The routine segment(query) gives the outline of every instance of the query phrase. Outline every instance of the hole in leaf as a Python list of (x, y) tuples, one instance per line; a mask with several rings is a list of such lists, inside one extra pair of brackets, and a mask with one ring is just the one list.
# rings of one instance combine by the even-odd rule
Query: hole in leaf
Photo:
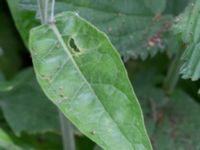
[(70, 48), (75, 52), (80, 52), (79, 48), (77, 47), (73, 38), (70, 38), (69, 43)]

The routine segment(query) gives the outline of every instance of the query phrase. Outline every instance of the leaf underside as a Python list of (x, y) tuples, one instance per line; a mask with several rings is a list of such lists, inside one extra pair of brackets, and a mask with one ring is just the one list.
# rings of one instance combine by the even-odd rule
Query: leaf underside
[(182, 39), (187, 45), (187, 47), (182, 57), (184, 61), (184, 63), (182, 67), (181, 68), (181, 73), (183, 76), (183, 78), (187, 79), (189, 78), (193, 80), (194, 81), (198, 80), (200, 77), (200, 27), (200, 19), (199, 15), (200, 5), (200, 0), (196, 0), (195, 3), (190, 4), (186, 9), (185, 12), (176, 18), (176, 22), (173, 28), (175, 34), (180, 35)]
[(145, 129), (141, 110), (140, 106), (129, 82), (127, 74), (120, 57), (110, 42), (106, 35), (98, 30), (93, 26), (75, 14), (68, 12), (57, 15), (55, 24), (40, 26), (31, 30), (29, 42), (34, 66), (38, 81), (46, 94), (57, 106), (64, 114), (67, 117), (87, 136), (99, 144), (103, 148), (107, 150), (151, 150), (151, 146)]
[[(166, 0), (129, 0), (123, 1), (119, 0), (111, 1), (99, 1), (87, 0), (83, 1), (79, 0), (60, 0), (56, 2), (55, 10), (58, 13), (65, 11), (72, 11), (77, 12), (79, 15), (92, 23), (107, 34), (116, 48), (118, 49), (120, 53), (124, 58), (126, 60), (131, 57), (132, 58), (139, 58), (146, 59), (148, 55), (155, 56), (159, 51), (163, 51), (167, 44), (167, 40), (164, 35), (169, 28), (171, 23), (171, 17), (163, 15), (161, 14), (165, 9), (166, 4)], [(36, 2), (35, 0), (8, 0), (8, 3), (17, 26), (26, 44), (27, 43), (28, 35), (31, 28), (37, 26), (35, 25), (40, 23), (36, 21), (35, 13), (37, 9)]]

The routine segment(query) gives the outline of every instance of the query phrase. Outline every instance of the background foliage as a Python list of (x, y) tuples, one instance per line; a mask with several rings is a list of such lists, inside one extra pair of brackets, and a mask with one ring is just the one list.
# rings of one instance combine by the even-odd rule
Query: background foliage
[[(142, 107), (145, 118), (146, 126), (153, 145), (154, 149), (161, 150), (178, 149), (185, 150), (189, 149), (200, 150), (200, 142), (199, 129), (200, 121), (198, 115), (200, 98), (197, 92), (200, 86), (199, 78), (200, 72), (199, 28), (200, 22), (199, 16), (200, 0), (155, 0), (151, 1), (147, 0), (106, 1), (106, 0), (97, 1), (87, 0), (83, 1), (79, 0), (57, 0), (56, 7), (56, 13), (68, 10), (74, 11), (84, 18), (91, 22), (108, 35), (114, 45), (119, 51), (126, 66), (129, 76)], [(38, 14), (35, 0), (6, 0), (8, 1), (0, 0), (0, 97), (0, 148), (8, 150), (41, 150), (45, 149), (52, 150), (57, 150), (62, 149), (62, 143), (58, 112), (54, 105), (50, 102), (42, 92), (37, 83), (32, 68), (32, 64), (30, 55), (27, 49), (28, 35), (31, 28), (39, 24), (38, 18)], [(94, 143), (81, 134), (75, 127), (73, 130), (77, 150), (93, 150), (98, 148)], [(179, 70), (182, 75), (184, 79), (179, 76)], [(193, 83), (190, 79), (197, 81)]]

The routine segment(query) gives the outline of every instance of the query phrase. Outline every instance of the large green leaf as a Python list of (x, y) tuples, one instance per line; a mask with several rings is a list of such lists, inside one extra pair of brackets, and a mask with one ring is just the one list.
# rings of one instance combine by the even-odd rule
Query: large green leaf
[(18, 135), (22, 132), (33, 133), (43, 133), (49, 131), (59, 132), (59, 125), (58, 112), (56, 108), (46, 97), (43, 93), (38, 85), (33, 73), (32, 69), (25, 70), (12, 80), (7, 82), (0, 82), (0, 106), (8, 123), (14, 132), (14, 133)]
[[(153, 56), (159, 51), (163, 51), (166, 44), (166, 40), (163, 35), (168, 29), (171, 23), (170, 21), (171, 19), (167, 16), (162, 16), (162, 12), (165, 10), (166, 0), (128, 0), (124, 1), (120, 0), (110, 1), (103, 0), (99, 1), (87, 0), (82, 1), (80, 0), (58, 0), (56, 3), (56, 12), (62, 12), (68, 10), (77, 12), (81, 16), (91, 22), (103, 31), (107, 33), (112, 42), (117, 48), (120, 52), (125, 58), (130, 57), (136, 58), (139, 56), (144, 60), (149, 54)], [(36, 9), (36, 0), (8, 0), (9, 5), (17, 26), (19, 31), (24, 39), (27, 44), (27, 41), (29, 30), (37, 24), (35, 13)]]
[(183, 76), (183, 78), (190, 78), (194, 81), (199, 79), (200, 77), (200, 27), (199, 29), (200, 21), (199, 13), (200, 5), (200, 0), (196, 0), (195, 3), (191, 3), (186, 9), (184, 13), (177, 17), (175, 21), (176, 21), (174, 27), (174, 31), (177, 35), (181, 36), (182, 40), (186, 43), (187, 47), (183, 55), (183, 59), (185, 63), (183, 65), (181, 69), (181, 73)]
[(107, 150), (135, 150), (151, 150), (151, 146), (145, 129), (141, 109), (128, 78), (127, 74), (120, 57), (110, 42), (106, 35), (84, 20), (77, 15), (70, 12), (66, 12), (59, 15), (55, 18), (56, 22), (49, 25), (43, 25), (33, 29), (30, 34), (30, 47), (35, 70), (38, 81), (46, 94), (64, 114), (67, 117), (86, 135), (91, 139), (98, 143), (101, 147)]

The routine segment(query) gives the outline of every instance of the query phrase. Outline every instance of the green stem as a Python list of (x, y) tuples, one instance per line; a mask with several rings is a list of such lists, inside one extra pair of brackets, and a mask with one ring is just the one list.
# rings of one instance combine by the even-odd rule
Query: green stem
[(43, 1), (39, 0), (37, 0), (37, 4), (39, 13), (40, 20), (43, 25), (45, 21), (44, 17), (45, 15), (44, 16), (44, 11), (42, 11), (44, 6), (43, 3)]
[(55, 0), (37, 0), (38, 8), (40, 19), (42, 24), (48, 24), (54, 22), (54, 12)]
[(73, 126), (70, 122), (71, 121), (67, 120), (65, 116), (60, 112), (59, 114), (61, 127), (63, 142), (63, 144), (64, 150), (75, 150), (75, 141), (74, 137)]
[(179, 51), (176, 55), (171, 64), (169, 68), (167, 76), (164, 82), (164, 86), (163, 86), (165, 90), (168, 95), (171, 95), (174, 91), (179, 79), (179, 74), (180, 68), (182, 64), (181, 58), (183, 49), (184, 48), (183, 45), (184, 47), (183, 43), (181, 47), (180, 45), (180, 49)]

